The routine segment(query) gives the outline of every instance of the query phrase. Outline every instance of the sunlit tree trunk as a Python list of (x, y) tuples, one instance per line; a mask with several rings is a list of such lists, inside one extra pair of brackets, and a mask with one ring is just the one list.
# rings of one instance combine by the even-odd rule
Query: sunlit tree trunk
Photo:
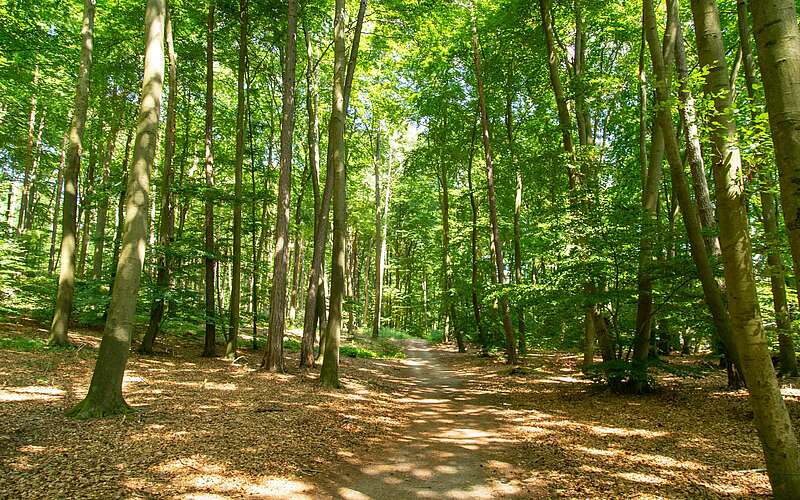
[(334, 388), (339, 387), (339, 347), (342, 317), (342, 301), (344, 289), (344, 281), (346, 225), (346, 198), (345, 147), (344, 138), (346, 115), (344, 82), (345, 70), (345, 33), (346, 25), (344, 16), (345, 0), (335, 0), (334, 36), (333, 104), (329, 128), (329, 141), (331, 152), (329, 159), (333, 164), (333, 210), (334, 218), (330, 309), (325, 336), (325, 350), (320, 373), (320, 382), (323, 387)]
[[(319, 202), (319, 210), (315, 214), (315, 228), (312, 261), (304, 318), (303, 340), (301, 350), (301, 366), (313, 366), (313, 348), (317, 324), (328, 324), (324, 315), (325, 305), (324, 296), (324, 264), (325, 250), (327, 245), (330, 207), (333, 190), (333, 146), (329, 139), (327, 148), (326, 163), (326, 176), (324, 188), (321, 197), (315, 190), (315, 195)], [(357, 61), (361, 33), (366, 10), (367, 0), (361, 0), (344, 83), (343, 92), (345, 119), (348, 112), (349, 97)], [(320, 328), (320, 337), (323, 337), (326, 328)], [(320, 349), (320, 358), (325, 352)], [(314, 90), (316, 90), (316, 81), (314, 81)], [(313, 93), (316, 102), (317, 93)]]
[(64, 345), (68, 343), (67, 331), (71, 314), (74, 295), (75, 267), (77, 193), (80, 164), (80, 157), (88, 103), (92, 59), (95, 0), (85, 0), (81, 35), (82, 40), (80, 64), (72, 120), (70, 125), (64, 177), (64, 196), (62, 214), (62, 237), (60, 255), (60, 273), (54, 314), (50, 330), (49, 344), (54, 345)]
[(174, 209), (172, 193), (172, 184), (174, 180), (173, 160), (176, 140), (175, 136), (177, 115), (177, 57), (175, 51), (170, 11), (170, 7), (165, 3), (166, 8), (165, 17), (165, 32), (168, 57), (168, 100), (166, 120), (166, 138), (164, 152), (164, 161), (161, 184), (160, 222), (158, 240), (159, 248), (157, 258), (156, 294), (151, 309), (148, 327), (138, 351), (144, 353), (152, 353), (155, 339), (160, 330), (165, 310), (165, 300), (164, 296), (169, 290), (172, 259), (170, 255), (170, 247), (172, 242), (174, 230)]
[[(792, 328), (788, 305), (786, 301), (786, 281), (780, 247), (780, 237), (778, 233), (778, 219), (775, 210), (775, 196), (772, 191), (773, 182), (770, 175), (763, 171), (759, 193), (761, 197), (761, 207), (768, 250), (767, 261), (770, 271), (770, 280), (772, 287), (772, 299), (775, 312), (775, 322), (778, 328), (778, 344), (780, 351), (780, 367), (781, 373), (794, 376), (798, 375), (797, 358), (791, 330)], [(738, 0), (737, 5), (737, 15), (739, 23), (739, 37), (748, 95), (752, 102), (756, 99), (754, 90), (755, 74), (752, 51), (750, 47), (750, 28), (747, 18), (747, 0)], [(795, 31), (795, 54), (793, 67), (795, 72), (793, 83), (795, 92), (800, 90), (797, 80), (800, 76), (800, 53), (800, 45), (797, 41), (797, 31)], [(795, 97), (794, 119), (796, 124), (800, 122), (800, 100)], [(789, 243), (792, 244), (792, 231), (788, 223), (789, 219), (785, 219), (789, 230)], [(795, 172), (800, 171), (800, 161), (795, 160)], [(794, 141), (800, 140), (800, 135), (795, 131)], [(788, 182), (781, 183), (781, 192)], [(800, 152), (799, 146), (793, 154)], [(782, 172), (780, 163), (777, 171)], [(792, 67), (787, 61), (786, 68)], [(784, 205), (784, 218), (787, 213)], [(792, 189), (797, 187), (791, 182)], [(776, 161), (778, 148), (776, 143)], [(800, 195), (796, 190), (795, 196)], [(795, 234), (799, 228), (795, 227)]]
[(164, 76), (164, 53), (163, 49), (165, 0), (148, 0), (146, 12), (146, 37), (143, 83), (132, 169), (129, 178), (125, 225), (121, 254), (113, 288), (111, 303), (91, 383), (87, 395), (83, 401), (70, 410), (70, 414), (79, 418), (100, 417), (128, 411), (122, 392), (122, 383), (133, 331), (138, 293), (146, 249), (150, 172), (155, 156), (159, 123), (159, 114)]
[(216, 355), (216, 336), (215, 285), (216, 270), (217, 264), (214, 237), (214, 167), (213, 144), (213, 105), (214, 93), (213, 89), (214, 45), (214, 22), (215, 0), (210, 0), (208, 6), (206, 42), (206, 97), (205, 110), (205, 182), (206, 186), (205, 201), (205, 310), (206, 318), (203, 357), (212, 357)]
[(233, 257), (232, 261), (229, 329), (226, 346), (226, 357), (235, 359), (240, 325), (241, 275), (242, 249), (242, 194), (244, 151), (245, 108), (245, 80), (247, 71), (248, 43), (248, 5), (247, 0), (239, 0), (239, 14), (240, 18), (238, 75), (237, 84), (236, 146), (234, 163), (235, 177), (233, 227)]
[[(689, 240), (690, 251), (699, 275), (705, 298), (713, 319), (716, 331), (725, 345), (727, 351), (738, 367), (739, 357), (731, 333), (730, 320), (722, 300), (722, 296), (709, 261), (698, 214), (689, 194), (672, 119), (672, 108), (665, 62), (658, 36), (652, 0), (645, 0), (643, 9), (645, 34), (653, 63), (656, 82), (656, 121), (663, 133), (666, 157), (670, 168), (671, 178)], [(639, 338), (635, 351), (634, 362), (646, 361), (649, 352), (650, 341)]]
[[(493, 158), (489, 130), (489, 124), (484, 87), (481, 68), (481, 60), (474, 3), (472, 9), (472, 44), (474, 68), (477, 85), (482, 134), (487, 174), (487, 188), (492, 239), (494, 243), (495, 271), (498, 283), (502, 285), (506, 285), (506, 278), (497, 215), (495, 194)], [(505, 336), (507, 364), (517, 364), (517, 356), (514, 331), (509, 312), (508, 298), (504, 294), (500, 299), (500, 308)]]
[[(720, 223), (720, 235), (734, 341), (740, 354), (742, 370), (748, 386), (755, 424), (764, 451), (767, 468), (775, 499), (796, 498), (800, 491), (800, 448), (771, 363), (769, 348), (762, 324), (753, 268), (747, 211), (744, 201), (744, 188), (739, 179), (741, 163), (737, 142), (737, 132), (732, 110), (732, 102), (719, 15), (715, 0), (692, 0), (692, 5), (700, 65), (708, 68), (705, 78), (705, 94), (714, 101), (714, 109), (710, 120), (714, 159), (714, 175)], [(798, 32), (796, 19), (784, 11), (783, 16), (788, 17), (796, 36)], [(800, 50), (794, 53), (800, 58)]]

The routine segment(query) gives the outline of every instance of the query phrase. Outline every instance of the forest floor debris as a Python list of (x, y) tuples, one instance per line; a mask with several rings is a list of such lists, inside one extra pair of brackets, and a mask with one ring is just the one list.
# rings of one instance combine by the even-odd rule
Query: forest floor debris
[[(128, 403), (140, 410), (130, 416), (79, 422), (65, 417), (63, 412), (81, 399), (91, 377), (100, 331), (84, 330), (70, 332), (75, 348), (52, 350), (40, 348), (47, 329), (32, 322), (0, 323), (0, 440), (0, 496), (14, 498), (70, 497), (75, 498), (184, 498), (303, 497), (386, 498), (564, 497), (603, 498), (767, 497), (770, 490), (745, 391), (726, 392), (723, 371), (693, 380), (661, 375), (659, 391), (645, 396), (619, 395), (600, 390), (580, 377), (575, 355), (539, 351), (526, 357), (527, 370), (510, 373), (500, 360), (456, 353), (448, 346), (427, 347), (421, 341), (405, 340), (407, 359), (367, 359), (343, 357), (343, 390), (325, 391), (316, 386), (316, 371), (299, 372), (294, 353), (288, 352), (287, 375), (257, 372), (261, 353), (244, 350), (239, 361), (199, 358), (200, 346), (191, 339), (169, 337), (156, 356), (131, 355), (124, 387)], [(800, 398), (796, 389), (787, 386), (786, 399), (796, 427), (800, 425)]]

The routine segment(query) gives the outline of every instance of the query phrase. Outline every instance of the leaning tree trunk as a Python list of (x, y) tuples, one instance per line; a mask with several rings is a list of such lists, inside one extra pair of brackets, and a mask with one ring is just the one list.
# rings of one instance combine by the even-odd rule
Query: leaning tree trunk
[(113, 287), (111, 303), (99, 352), (88, 394), (83, 401), (70, 410), (71, 415), (80, 418), (100, 417), (130, 411), (122, 395), (122, 384), (134, 326), (138, 292), (145, 255), (147, 235), (150, 172), (155, 156), (159, 123), (159, 114), (164, 74), (164, 58), (163, 49), (165, 0), (148, 0), (146, 12), (146, 41), (143, 83), (133, 164), (129, 179), (125, 225), (121, 254)]
[(281, 130), (281, 144), (277, 210), (272, 288), (270, 298), (270, 319), (268, 333), (269, 337), (261, 367), (266, 370), (282, 372), (284, 368), (283, 349), (283, 340), (285, 329), (287, 279), (289, 262), (289, 249), (288, 245), (291, 189), (291, 174), (294, 124), (295, 123), (294, 98), (296, 51), (297, 0), (288, 0), (288, 27), (283, 80), (283, 88)]
[(177, 59), (174, 46), (172, 26), (169, 6), (167, 4), (165, 15), (166, 26), (165, 31), (168, 55), (168, 102), (166, 120), (166, 139), (164, 151), (164, 160), (161, 189), (160, 220), (158, 243), (160, 247), (157, 259), (156, 293), (151, 309), (148, 327), (138, 351), (142, 353), (152, 353), (155, 339), (160, 330), (165, 310), (165, 295), (169, 289), (172, 259), (170, 255), (170, 247), (173, 237), (175, 221), (172, 194), (172, 184), (174, 180), (174, 174), (173, 161), (175, 150), (176, 113), (177, 109)]
[(66, 345), (68, 341), (67, 333), (74, 295), (75, 268), (77, 193), (81, 150), (88, 103), (92, 59), (95, 0), (85, 0), (82, 29), (82, 46), (73, 116), (70, 126), (64, 177), (64, 196), (62, 214), (62, 237), (60, 255), (60, 273), (54, 314), (50, 330), (49, 345)]
[[(797, 181), (800, 176), (800, 29), (798, 29), (796, 8), (794, 0), (752, 1), (749, 6), (753, 17), (754, 35), (757, 43), (758, 59), (762, 77), (779, 178), (781, 202), (792, 255), (794, 275), (800, 277), (800, 185)], [(798, 301), (800, 297), (800, 287), (798, 287)]]
[[(767, 252), (767, 261), (770, 277), (774, 311), (779, 343), (780, 373), (784, 375), (798, 376), (798, 366), (791, 328), (791, 319), (787, 301), (785, 274), (782, 257), (775, 196), (772, 191), (774, 181), (769, 173), (763, 172), (761, 176), (759, 190), (762, 208), (762, 218), (766, 240)], [(750, 31), (746, 0), (738, 0), (737, 5), (737, 14), (740, 44), (746, 84), (749, 99), (753, 102), (757, 99), (754, 88), (755, 80), (755, 71), (750, 39)], [(753, 110), (750, 122), (755, 122), (756, 116)]]
[[(800, 448), (771, 363), (769, 348), (761, 319), (752, 260), (747, 211), (744, 201), (744, 188), (739, 179), (741, 163), (737, 141), (737, 130), (732, 111), (732, 98), (729, 86), (720, 20), (715, 0), (692, 0), (692, 4), (700, 64), (708, 69), (705, 79), (705, 94), (715, 103), (711, 118), (714, 159), (714, 174), (720, 223), (720, 241), (722, 249), (734, 341), (740, 355), (742, 371), (748, 386), (755, 423), (764, 452), (769, 476), (775, 498), (796, 498), (800, 491)], [(796, 19), (783, 12), (790, 20), (796, 36), (798, 32)], [(794, 54), (800, 57), (800, 50)]]
[[(477, 82), (481, 124), (487, 174), (487, 187), (492, 239), (494, 243), (495, 269), (497, 280), (500, 285), (506, 285), (506, 277), (502, 251), (497, 214), (494, 179), (493, 157), (489, 133), (489, 125), (484, 86), (482, 76), (480, 50), (477, 31), (477, 25), (474, 12), (475, 8), (473, 3), (472, 8), (472, 34), (471, 38), (473, 54), (474, 69)], [(505, 336), (507, 364), (517, 364), (517, 356), (514, 333), (509, 311), (508, 297), (504, 294), (500, 299), (500, 308)]]
[[(737, 367), (742, 368), (731, 331), (730, 319), (723, 303), (721, 293), (708, 258), (698, 213), (690, 197), (672, 119), (672, 108), (670, 104), (666, 67), (660, 43), (658, 39), (656, 21), (652, 0), (645, 0), (643, 9), (644, 27), (656, 79), (656, 104), (657, 108), (656, 123), (662, 129), (666, 156), (670, 168), (671, 178), (689, 240), (691, 254), (699, 275), (705, 298), (713, 319), (716, 331)], [(649, 349), (649, 343), (642, 344), (637, 352), (637, 361), (645, 360)]]
[(214, 241), (214, 167), (213, 144), (213, 76), (214, 48), (213, 41), (215, 0), (210, 0), (208, 7), (206, 42), (206, 81), (205, 126), (205, 181), (206, 185), (205, 200), (205, 310), (206, 318), (203, 357), (212, 357), (216, 355), (216, 320), (215, 301), (216, 251)]
[(245, 80), (247, 68), (248, 27), (247, 0), (240, 0), (239, 5), (240, 22), (237, 91), (236, 144), (234, 165), (235, 175), (233, 226), (233, 251), (231, 285), (229, 327), (226, 346), (226, 357), (235, 359), (240, 325), (242, 229), (242, 197), (244, 150), (245, 107)]
[(334, 388), (339, 387), (339, 347), (342, 319), (342, 302), (344, 291), (345, 248), (346, 240), (346, 198), (345, 143), (344, 137), (346, 116), (344, 83), (345, 63), (345, 37), (344, 0), (335, 0), (333, 98), (333, 104), (329, 127), (330, 159), (333, 165), (333, 212), (334, 216), (330, 308), (325, 335), (325, 350), (320, 373), (320, 382), (323, 387)]

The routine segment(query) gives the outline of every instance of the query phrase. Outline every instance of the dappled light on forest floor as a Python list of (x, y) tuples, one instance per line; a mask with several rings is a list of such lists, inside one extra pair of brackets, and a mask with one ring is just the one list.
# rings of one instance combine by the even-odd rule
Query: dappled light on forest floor
[[(745, 391), (724, 392), (724, 372), (687, 380), (663, 377), (659, 391), (645, 396), (616, 395), (588, 383), (575, 370), (579, 359), (572, 355), (532, 353), (520, 369), (511, 370), (499, 360), (455, 353), (448, 347), (429, 347), (421, 341), (406, 340), (407, 360), (343, 359), (343, 390), (329, 391), (318, 388), (315, 371), (303, 372), (295, 368), (296, 358), (287, 359), (288, 374), (278, 375), (256, 371), (261, 355), (245, 350), (236, 364), (224, 359), (199, 359), (197, 344), (159, 346), (167, 354), (148, 358), (133, 353), (125, 381), (126, 400), (137, 412), (105, 420), (77, 421), (65, 418), (64, 411), (79, 401), (88, 386), (96, 350), (88, 339), (80, 349), (29, 351), (0, 350), (0, 489), (10, 496), (54, 497), (81, 491), (92, 497), (263, 498), (438, 498), (641, 497), (766, 497), (770, 491)], [(793, 419), (800, 413), (793, 386), (785, 389)], [(46, 335), (21, 324), (13, 334), (21, 336)], [(79, 331), (73, 338), (91, 339), (97, 332)]]

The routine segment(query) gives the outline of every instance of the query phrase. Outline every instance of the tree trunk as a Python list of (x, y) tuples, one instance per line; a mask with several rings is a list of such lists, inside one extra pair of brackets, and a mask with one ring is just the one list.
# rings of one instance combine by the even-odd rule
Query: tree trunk
[[(658, 209), (659, 188), (662, 176), (662, 165), (665, 149), (664, 130), (655, 119), (651, 141), (650, 156), (642, 156), (641, 160), (648, 160), (642, 194), (642, 225), (640, 241), (639, 264), (637, 276), (638, 291), (636, 325), (633, 354), (633, 362), (643, 364), (648, 359), (653, 320), (653, 299), (652, 295), (653, 281), (651, 270), (653, 263), (653, 236), (657, 226), (656, 221)], [(677, 2), (673, 0), (668, 0), (667, 28), (664, 34), (661, 48), (672, 47), (677, 37), (679, 24)], [(667, 99), (671, 81), (670, 74), (675, 51), (659, 48), (665, 81), (663, 91), (657, 76), (656, 87), (656, 99)], [(640, 71), (644, 71), (643, 62), (647, 26), (643, 26), (640, 60)], [(640, 133), (640, 141), (644, 139)]]
[[(326, 319), (319, 317), (320, 303), (324, 312), (324, 263), (325, 249), (328, 237), (328, 225), (331, 200), (333, 189), (333, 146), (329, 139), (326, 160), (326, 178), (322, 196), (318, 194), (319, 177), (317, 172), (315, 195), (319, 209), (316, 213), (312, 265), (304, 315), (304, 327), (300, 366), (313, 366), (313, 348), (317, 322), (328, 325)], [(361, 0), (353, 41), (351, 45), (348, 68), (343, 90), (343, 100), (345, 120), (347, 116), (349, 97), (352, 86), (353, 77), (356, 66), (360, 39), (366, 7), (366, 0)], [(316, 102), (317, 98), (316, 81), (314, 81), (312, 94), (315, 108), (313, 115), (316, 120)], [(320, 337), (324, 336), (324, 329), (320, 329)], [(318, 135), (318, 127), (314, 127), (314, 133)], [(318, 139), (314, 142), (318, 147)], [(319, 296), (323, 296), (322, 303)], [(324, 351), (320, 350), (320, 356)]]
[(163, 32), (165, 0), (148, 0), (146, 12), (146, 43), (142, 92), (132, 171), (129, 180), (123, 248), (114, 283), (111, 303), (94, 373), (86, 398), (68, 413), (79, 418), (99, 417), (130, 411), (122, 396), (122, 384), (134, 326), (137, 298), (144, 260), (147, 237), (147, 222), (150, 172), (154, 159), (159, 128), (159, 113), (164, 75)]
[(327, 169), (324, 194), (320, 196), (319, 179), (319, 133), (318, 110), (318, 86), (315, 65), (311, 63), (315, 58), (310, 36), (304, 22), (304, 34), (306, 45), (308, 62), (306, 76), (307, 81), (306, 104), (308, 119), (308, 131), (309, 165), (311, 169), (312, 184), (314, 192), (314, 235), (311, 270), (304, 311), (304, 324), (300, 358), (300, 367), (312, 367), (314, 363), (314, 346), (316, 334), (318, 293), (321, 285), (321, 278), (324, 256), (324, 249), (327, 238), (327, 226), (331, 189), (329, 184), (334, 180), (330, 170), (331, 162), (327, 163)]
[(92, 59), (95, 0), (84, 0), (84, 10), (81, 34), (82, 38), (81, 54), (73, 116), (70, 126), (64, 178), (64, 196), (62, 214), (62, 237), (60, 255), (60, 273), (54, 314), (50, 330), (49, 345), (64, 345), (68, 343), (67, 331), (71, 314), (74, 295), (75, 267), (77, 193), (80, 164), (80, 157), (88, 103)]
[(214, 167), (213, 144), (213, 105), (214, 93), (213, 89), (214, 35), (214, 22), (215, 0), (210, 0), (208, 6), (206, 42), (206, 87), (205, 120), (205, 181), (206, 185), (205, 202), (205, 304), (206, 321), (203, 357), (212, 357), (216, 355), (216, 321), (215, 300), (216, 252), (214, 240)]
[(37, 108), (37, 96), (39, 73), (38, 64), (36, 64), (33, 74), (33, 80), (32, 85), (34, 89), (31, 98), (31, 103), (28, 124), (27, 146), (26, 150), (24, 174), (20, 203), (19, 215), (17, 222), (17, 231), (22, 231), (25, 227), (28, 210), (30, 188), (35, 154), (34, 141), (34, 137)]
[(48, 266), (48, 274), (53, 274), (55, 267), (55, 262), (56, 242), (58, 234), (58, 217), (61, 203), (62, 191), (64, 183), (64, 170), (66, 155), (66, 151), (69, 138), (65, 132), (63, 140), (57, 176), (55, 191), (53, 213), (51, 229), (51, 235), (49, 255)]
[[(107, 222), (107, 214), (109, 206), (108, 199), (105, 192), (108, 184), (110, 172), (110, 166), (115, 150), (117, 136), (124, 119), (124, 106), (122, 109), (117, 111), (118, 117), (115, 125), (111, 128), (106, 147), (105, 156), (102, 163), (102, 169), (101, 192), (103, 193), (99, 200), (97, 212), (97, 220), (95, 228), (94, 238), (95, 246), (94, 250), (92, 275), (93, 279), (98, 280), (102, 277), (103, 258), (105, 239), (105, 230)], [(115, 96), (115, 105), (119, 104), (118, 98)]]
[(242, 198), (244, 147), (245, 110), (245, 79), (247, 71), (248, 29), (248, 0), (239, 0), (239, 7), (240, 23), (238, 72), (237, 87), (237, 106), (236, 125), (235, 176), (233, 230), (233, 251), (231, 283), (229, 331), (226, 346), (226, 357), (234, 359), (236, 355), (240, 324), (241, 278), (242, 244)]
[(329, 141), (331, 153), (329, 157), (333, 165), (333, 212), (334, 216), (330, 310), (327, 323), (324, 356), (320, 373), (320, 382), (323, 387), (332, 388), (339, 388), (339, 347), (342, 317), (342, 301), (344, 289), (344, 283), (346, 224), (346, 202), (345, 141), (344, 137), (346, 116), (344, 80), (345, 66), (345, 35), (344, 0), (335, 0), (334, 37), (333, 104), (329, 127)]
[[(374, 300), (372, 334), (372, 338), (378, 338), (381, 326), (381, 322), (383, 311), (383, 301), (384, 261), (386, 254), (386, 242), (384, 238), (382, 210), (381, 209), (381, 194), (380, 167), (382, 156), (380, 147), (381, 133), (379, 126), (376, 132), (374, 167), (375, 199), (375, 273), (374, 277), (375, 281), (374, 286), (375, 295)], [(388, 185), (386, 189), (388, 192)]]
[(172, 186), (174, 179), (173, 159), (175, 150), (176, 113), (177, 109), (177, 59), (175, 51), (171, 19), (169, 6), (165, 4), (165, 32), (168, 55), (168, 102), (166, 120), (166, 137), (161, 189), (160, 222), (158, 241), (160, 247), (157, 258), (157, 272), (155, 298), (151, 308), (148, 326), (139, 349), (139, 353), (152, 353), (154, 341), (160, 330), (165, 310), (165, 300), (164, 296), (169, 290), (172, 261), (170, 253), (174, 230), (174, 208), (172, 196)]
[[(792, 255), (794, 275), (800, 277), (800, 184), (796, 181), (800, 176), (800, 32), (798, 28), (795, 2), (789, 0), (751, 1), (750, 8), (753, 18), (753, 25), (766, 102), (779, 176), (781, 202)], [(795, 476), (795, 481), (800, 481), (800, 476)], [(800, 287), (797, 287), (800, 300)]]
[[(522, 205), (523, 191), (523, 176), (515, 157), (515, 140), (513, 116), (513, 92), (514, 64), (512, 59), (506, 90), (505, 120), (510, 162), (516, 172), (516, 184), (513, 225), (514, 231), (514, 282), (517, 286), (522, 284), (522, 260), (520, 218)], [(525, 316), (523, 307), (517, 307), (518, 337), (518, 349), (521, 356), (525, 355), (527, 351)], [(583, 84), (578, 82), (581, 89)]]
[(269, 337), (261, 367), (266, 370), (282, 372), (284, 368), (283, 349), (283, 339), (285, 331), (286, 300), (289, 253), (288, 243), (290, 211), (293, 135), (295, 119), (294, 99), (296, 52), (297, 0), (288, 0), (288, 28), (283, 79), (283, 95), (282, 102), (280, 167), (275, 236), (275, 246), (272, 288), (270, 298), (270, 319), (268, 333)]
[[(749, 389), (755, 424), (764, 450), (768, 473), (775, 498), (796, 498), (800, 489), (800, 449), (772, 367), (767, 340), (763, 330), (753, 269), (747, 213), (743, 198), (744, 188), (738, 180), (741, 164), (736, 137), (737, 132), (732, 110), (732, 102), (718, 10), (715, 0), (692, 0), (692, 4), (700, 64), (708, 68), (705, 79), (705, 94), (715, 102), (711, 119), (714, 159), (714, 174), (720, 222), (720, 241), (722, 249), (734, 341), (740, 354), (743, 373)], [(798, 32), (796, 19), (784, 10), (779, 21), (791, 22), (796, 38)], [(757, 28), (763, 19), (755, 15)], [(800, 49), (794, 55), (800, 58)]]
[(710, 200), (709, 190), (706, 178), (705, 168), (699, 136), (694, 98), (689, 88), (689, 72), (686, 59), (684, 39), (680, 22), (676, 23), (675, 58), (679, 81), (679, 98), (681, 102), (680, 110), (683, 127), (685, 146), (685, 158), (690, 168), (693, 190), (702, 228), (705, 234), (704, 239), (709, 255), (720, 256), (721, 251), (718, 237), (712, 233), (716, 230), (715, 210)]
[(85, 269), (89, 240), (89, 229), (91, 225), (93, 197), (95, 182), (95, 170), (97, 159), (97, 138), (95, 137), (89, 153), (89, 164), (86, 176), (85, 183), (80, 202), (83, 218), (80, 240), (80, 250), (77, 271), (78, 276), (83, 277), (85, 273)]
[[(478, 258), (477, 251), (478, 229), (477, 221), (478, 217), (478, 207), (475, 197), (472, 178), (472, 175), (477, 127), (473, 124), (472, 136), (470, 144), (468, 169), (467, 170), (468, 187), (471, 211), (471, 299), (473, 308), (473, 312), (482, 356), (488, 356), (489, 342), (482, 324), (481, 317), (481, 309), (478, 294)], [(427, 321), (427, 306), (425, 312)]]
[[(774, 311), (779, 342), (780, 374), (794, 376), (798, 376), (798, 364), (791, 329), (791, 319), (787, 301), (785, 274), (781, 253), (781, 242), (778, 227), (778, 220), (775, 197), (773, 193), (774, 181), (769, 173), (762, 171), (759, 186), (759, 191), (762, 208), (762, 218), (766, 240), (767, 252), (767, 261), (770, 277)], [(754, 89), (755, 71), (750, 39), (750, 32), (746, 0), (738, 0), (737, 5), (737, 16), (742, 60), (745, 71), (745, 79), (749, 100), (754, 103), (757, 98)], [(750, 118), (754, 124), (756, 117), (754, 111)]]
[[(474, 3), (472, 9), (472, 46), (474, 67), (477, 85), (481, 124), (487, 174), (487, 182), (488, 200), (490, 213), (491, 233), (495, 251), (495, 270), (499, 285), (506, 285), (506, 278), (497, 215), (494, 180), (493, 158), (489, 133), (489, 125), (485, 94), (481, 68), (481, 62)], [(500, 299), (500, 308), (505, 336), (507, 364), (517, 364), (517, 356), (514, 333), (509, 311), (508, 299), (505, 293)]]
[(302, 286), (300, 282), (302, 263), (303, 240), (302, 237), (302, 207), (306, 186), (306, 176), (307, 164), (301, 176), (301, 188), (295, 205), (294, 224), (294, 230), (292, 258), (292, 276), (289, 306), (289, 318), (291, 324), (295, 321), (298, 302), (298, 298), (301, 294), (299, 288)]
[[(691, 254), (699, 275), (705, 299), (714, 321), (716, 331), (724, 344), (729, 355), (739, 367), (739, 357), (731, 333), (730, 319), (723, 303), (721, 293), (708, 258), (697, 211), (690, 197), (671, 116), (672, 110), (669, 101), (666, 66), (657, 34), (656, 22), (652, 0), (644, 0), (644, 26), (656, 80), (657, 125), (662, 129), (666, 155), (670, 168), (672, 182), (689, 239)], [(647, 359), (650, 343), (648, 338), (646, 343), (641, 339), (634, 357), (634, 361), (642, 361)]]

